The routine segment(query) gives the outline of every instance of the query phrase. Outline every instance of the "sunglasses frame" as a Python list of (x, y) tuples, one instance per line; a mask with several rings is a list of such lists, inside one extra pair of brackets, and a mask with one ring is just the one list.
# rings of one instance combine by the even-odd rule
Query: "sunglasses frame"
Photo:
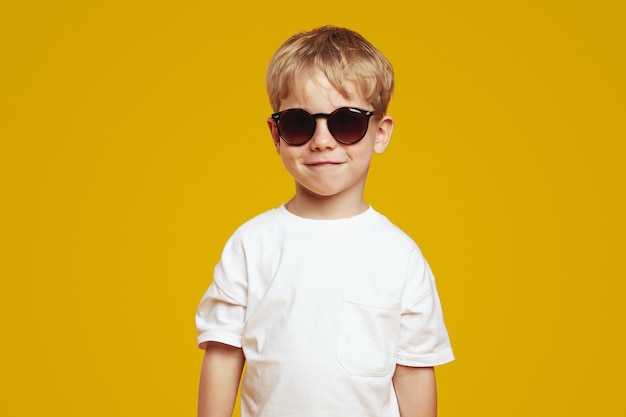
[[(358, 113), (366, 116), (367, 127), (362, 135), (357, 140), (349, 142), (340, 139), (331, 134), (335, 140), (339, 143), (346, 145), (356, 144), (365, 137), (369, 128), (369, 121), (372, 116), (383, 117), (386, 113), (371, 110), (367, 110), (355, 107), (341, 107), (334, 110), (330, 113), (320, 113), (312, 114), (305, 110), (300, 108), (296, 108), (286, 109), (271, 115), (271, 117), (275, 123), (280, 137), (285, 143), (291, 146), (303, 146), (311, 140), (315, 133), (317, 126), (317, 118), (323, 118), (328, 119), (339, 111), (348, 110), (351, 112)], [(295, 144), (286, 139), (281, 132), (280, 124), (280, 120), (284, 113), (294, 111), (303, 112), (309, 115), (315, 122), (315, 126), (310, 137), (305, 141), (303, 143)]]

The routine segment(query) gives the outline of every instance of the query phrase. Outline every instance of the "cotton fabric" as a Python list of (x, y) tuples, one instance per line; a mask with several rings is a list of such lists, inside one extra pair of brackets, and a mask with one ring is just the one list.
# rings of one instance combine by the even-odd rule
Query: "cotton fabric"
[(196, 316), (199, 346), (203, 349), (206, 342), (214, 341), (242, 348), (247, 363), (242, 382), (242, 417), (306, 416), (315, 417), (400, 417), (391, 379), (397, 364), (408, 366), (436, 366), (454, 359), (442, 312), (434, 277), (428, 264), (414, 241), (386, 218), (372, 208), (357, 216), (336, 220), (316, 220), (301, 218), (289, 212), (284, 205), (260, 215), (242, 225), (227, 242), (219, 263), (215, 268), (213, 281), (202, 298)]

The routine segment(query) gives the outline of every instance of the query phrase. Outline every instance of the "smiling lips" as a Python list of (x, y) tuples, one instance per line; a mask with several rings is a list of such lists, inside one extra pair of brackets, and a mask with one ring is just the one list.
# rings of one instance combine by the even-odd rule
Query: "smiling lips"
[(343, 162), (329, 161), (316, 161), (312, 162), (308, 162), (304, 164), (307, 166), (330, 166), (343, 164)]

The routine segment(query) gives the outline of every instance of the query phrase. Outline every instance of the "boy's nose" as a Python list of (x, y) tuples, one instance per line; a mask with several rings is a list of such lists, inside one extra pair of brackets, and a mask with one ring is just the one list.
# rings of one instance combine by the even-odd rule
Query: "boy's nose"
[(333, 149), (337, 146), (337, 142), (331, 134), (328, 129), (327, 122), (325, 118), (318, 118), (316, 122), (316, 128), (313, 136), (310, 141), (310, 145), (311, 149), (318, 150), (329, 149)]

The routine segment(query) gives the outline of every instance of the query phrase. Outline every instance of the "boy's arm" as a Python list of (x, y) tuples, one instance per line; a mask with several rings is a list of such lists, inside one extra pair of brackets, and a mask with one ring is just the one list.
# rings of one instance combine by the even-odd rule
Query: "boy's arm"
[(200, 379), (198, 399), (198, 417), (231, 417), (233, 411), (245, 360), (242, 349), (215, 342), (208, 342), (205, 350)]
[(393, 382), (400, 411), (401, 417), (436, 417), (437, 413), (437, 401), (435, 375), (433, 367), (409, 367), (397, 365), (393, 378)]

